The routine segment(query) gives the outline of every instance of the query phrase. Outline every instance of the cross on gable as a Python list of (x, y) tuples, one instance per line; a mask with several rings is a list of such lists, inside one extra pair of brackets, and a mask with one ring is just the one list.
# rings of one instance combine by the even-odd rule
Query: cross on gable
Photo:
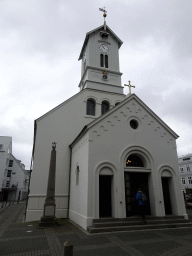
[(129, 84), (128, 85), (124, 84), (124, 86), (128, 86), (129, 88), (129, 93), (131, 93), (131, 87), (135, 88), (136, 87), (131, 85), (131, 81), (128, 81)]

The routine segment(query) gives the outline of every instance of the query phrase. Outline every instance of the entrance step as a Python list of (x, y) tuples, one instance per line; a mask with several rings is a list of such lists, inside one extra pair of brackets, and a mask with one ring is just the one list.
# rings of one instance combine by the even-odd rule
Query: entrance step
[(93, 226), (87, 228), (88, 232), (93, 233), (113, 232), (118, 231), (133, 231), (149, 229), (158, 229), (171, 228), (188, 227), (192, 227), (192, 222), (189, 221), (191, 220), (187, 220), (182, 216), (173, 216), (169, 215), (171, 216), (161, 217), (152, 217), (150, 216), (146, 217), (146, 223), (143, 222), (140, 217), (132, 217), (119, 219), (115, 218), (108, 218), (94, 219), (93, 222)]

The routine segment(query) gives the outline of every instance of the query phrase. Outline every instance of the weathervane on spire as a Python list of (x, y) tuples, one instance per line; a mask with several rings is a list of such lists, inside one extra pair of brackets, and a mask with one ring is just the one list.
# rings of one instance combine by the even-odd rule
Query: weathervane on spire
[(102, 7), (104, 8), (99, 8), (99, 10), (103, 12), (104, 22), (104, 31), (99, 32), (101, 33), (101, 36), (108, 37), (109, 34), (106, 32), (106, 23), (105, 19), (107, 15), (106, 13), (108, 12), (104, 9), (107, 7)]
[(107, 7), (102, 7), (104, 8), (99, 8), (100, 11), (104, 12), (103, 17), (104, 17), (104, 21), (105, 21), (105, 17), (108, 15), (106, 13), (108, 12), (104, 9)]

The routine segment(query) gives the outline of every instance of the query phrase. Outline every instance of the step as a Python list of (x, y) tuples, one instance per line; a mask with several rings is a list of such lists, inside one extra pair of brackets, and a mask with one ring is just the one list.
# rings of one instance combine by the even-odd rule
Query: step
[[(131, 221), (129, 222), (141, 220), (141, 217), (139, 216), (130, 216), (132, 217), (122, 218), (112, 218), (114, 217), (107, 218), (93, 219), (93, 223), (109, 222), (124, 221)], [(149, 220), (162, 220), (167, 219), (165, 220), (172, 219), (184, 219), (184, 217), (183, 216), (169, 215), (167, 216), (160, 217), (150, 216), (146, 216), (146, 219)]]
[(180, 223), (162, 224), (150, 224), (146, 223), (146, 224), (143, 223), (142, 225), (124, 226), (106, 227), (94, 228), (96, 227), (88, 227), (88, 232), (93, 233), (113, 232), (122, 231), (134, 231), (156, 229), (174, 228), (188, 227), (192, 227), (192, 222), (188, 222), (188, 221), (184, 223)]
[[(93, 223), (93, 227), (98, 228), (103, 227), (107, 227), (124, 226), (129, 226), (142, 225), (143, 223), (143, 221), (141, 220), (134, 221), (136, 220), (132, 221), (121, 221), (105, 222)], [(147, 218), (147, 223), (151, 225), (160, 224), (164, 224), (181, 223), (187, 223), (190, 221), (183, 219), (160, 219), (154, 220), (150, 219), (149, 221)]]

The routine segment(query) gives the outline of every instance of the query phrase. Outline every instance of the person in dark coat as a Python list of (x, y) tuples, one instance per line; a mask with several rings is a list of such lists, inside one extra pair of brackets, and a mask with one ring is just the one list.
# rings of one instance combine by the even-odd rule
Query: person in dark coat
[(143, 201), (141, 195), (143, 193), (139, 187), (136, 194), (136, 200), (138, 205), (138, 209), (139, 213), (142, 218), (144, 222), (146, 222), (145, 217), (145, 209), (146, 201)]

